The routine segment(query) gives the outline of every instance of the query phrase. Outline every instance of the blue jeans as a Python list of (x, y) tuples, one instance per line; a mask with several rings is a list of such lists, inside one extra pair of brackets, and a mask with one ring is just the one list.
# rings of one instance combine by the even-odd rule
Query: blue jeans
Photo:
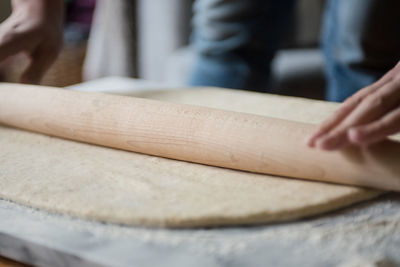
[[(195, 16), (193, 21), (194, 29), (192, 41), (196, 54), (196, 61), (189, 80), (189, 84), (244, 89), (264, 92), (267, 91), (270, 73), (270, 65), (275, 53), (279, 48), (290, 24), (296, 2), (295, 0), (196, 0), (194, 7)], [(375, 81), (396, 64), (400, 57), (400, 27), (396, 22), (400, 8), (400, 0), (328, 0), (324, 19), (322, 44), (327, 67), (327, 99), (333, 101), (342, 101), (356, 91)]]
[(326, 71), (328, 84), (326, 93), (328, 100), (341, 102), (348, 97), (360, 89), (373, 83), (387, 72), (394, 67), (400, 58), (400, 27), (399, 23), (400, 1), (396, 0), (330, 0), (326, 8), (323, 29), (322, 45), (326, 64)]

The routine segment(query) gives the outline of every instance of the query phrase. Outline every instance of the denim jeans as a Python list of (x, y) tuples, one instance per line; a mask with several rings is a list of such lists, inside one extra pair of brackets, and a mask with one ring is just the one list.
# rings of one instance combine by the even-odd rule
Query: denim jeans
[(374, 82), (395, 66), (400, 57), (400, 1), (396, 0), (330, 0), (327, 5), (324, 19), (322, 43), (326, 67), (327, 79), (328, 83), (327, 88), (327, 99), (333, 101), (342, 101), (360, 89)]
[[(192, 43), (196, 53), (196, 60), (189, 81), (190, 85), (216, 86), (251, 90), (265, 92), (269, 81), (270, 71), (270, 65), (275, 53), (279, 48), (290, 24), (293, 16), (296, 0), (197, 0), (194, 5), (194, 32), (192, 38)], [(400, 27), (398, 21), (400, 6), (400, 0), (328, 0), (324, 17), (322, 42), (327, 74), (327, 99), (333, 101), (342, 101), (359, 89), (375, 81), (396, 64), (400, 57)]]

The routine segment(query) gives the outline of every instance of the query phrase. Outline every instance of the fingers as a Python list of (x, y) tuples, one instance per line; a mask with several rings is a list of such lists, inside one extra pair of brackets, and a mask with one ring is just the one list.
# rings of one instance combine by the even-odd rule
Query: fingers
[[(332, 116), (322, 123), (312, 135), (308, 139), (306, 144), (310, 147), (314, 147), (318, 146), (323, 149), (337, 149), (333, 147), (340, 145), (340, 139), (337, 135), (345, 134), (336, 129), (343, 123), (343, 121), (351, 115), (361, 103), (364, 103), (365, 99), (373, 94), (392, 81), (400, 70), (400, 62), (393, 69), (386, 74), (379, 80), (373, 84), (361, 90), (346, 100), (336, 112)], [(337, 131), (332, 133), (335, 129)], [(321, 141), (322, 138), (325, 141)]]
[(343, 103), (341, 107), (329, 118), (322, 123), (313, 134), (307, 141), (307, 145), (311, 147), (315, 147), (316, 142), (320, 137), (328, 132), (342, 121), (352, 110), (356, 107), (357, 103), (347, 102), (348, 103)]
[(50, 67), (57, 57), (57, 53), (48, 51), (42, 48), (39, 48), (31, 54), (31, 59), (30, 63), (24, 72), (21, 77), (21, 82), (31, 84), (39, 84), (46, 72)]
[(11, 56), (23, 51), (27, 52), (31, 59), (31, 61), (24, 73), (21, 77), (21, 82), (27, 83), (38, 84), (43, 76), (45, 72), (51, 65), (57, 57), (57, 49), (48, 49), (48, 53), (43, 49), (39, 47), (35, 49), (35, 38), (33, 38), (28, 34), (21, 34), (10, 31), (6, 33), (2, 34), (0, 29), (0, 62)]
[(22, 31), (17, 29), (25, 27), (20, 26), (19, 22), (12, 21), (11, 18), (3, 24), (0, 25), (0, 62), (8, 57), (16, 54), (20, 52), (26, 52), (31, 60), (30, 64), (22, 75), (21, 80), (23, 83), (38, 84), (47, 70), (55, 60), (58, 54), (61, 43), (61, 38), (46, 38), (42, 36), (43, 32), (37, 29), (31, 29)]
[(10, 56), (17, 54), (19, 52), (26, 50), (30, 48), (30, 42), (27, 42), (26, 37), (25, 35), (16, 33), (0, 27), (0, 62), (4, 60)]
[(398, 103), (398, 99), (400, 99), (400, 82), (395, 80), (391, 81), (392, 82), (387, 83), (377, 91), (364, 97), (360, 103), (336, 125), (326, 133), (322, 134), (315, 140), (314, 145), (316, 147), (325, 150), (333, 150), (340, 149), (351, 144), (348, 133), (351, 128), (369, 123), (379, 119), (395, 107)]
[(27, 68), (22, 76), (22, 81), (29, 83), (39, 83), (45, 72), (50, 66), (56, 58), (62, 43), (62, 26), (63, 0), (54, 1), (13, 1), (13, 11), (10, 17), (0, 25), (0, 62), (7, 58), (20, 52), (26, 52), (31, 59), (30, 65)]
[(316, 147), (316, 141), (322, 136), (327, 133), (340, 124), (340, 122), (350, 114), (365, 97), (378, 89), (380, 84), (381, 84), (385, 81), (380, 81), (372, 85), (361, 90), (346, 100), (334, 114), (329, 118), (322, 123), (313, 134), (307, 141), (307, 145), (311, 147)]
[(383, 140), (387, 138), (387, 136), (394, 134), (400, 131), (400, 109), (396, 109), (385, 116), (379, 120), (366, 125), (356, 127), (349, 129), (348, 133), (348, 137), (351, 143), (357, 145), (369, 145)]

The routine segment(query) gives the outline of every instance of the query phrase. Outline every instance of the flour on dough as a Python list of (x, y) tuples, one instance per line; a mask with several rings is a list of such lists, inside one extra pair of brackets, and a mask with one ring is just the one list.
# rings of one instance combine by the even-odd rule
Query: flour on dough
[[(161, 158), (74, 142), (0, 126), (0, 197), (37, 208), (94, 220), (135, 225), (177, 227), (234, 225), (292, 220), (333, 210), (350, 204), (377, 196), (381, 192), (353, 187), (248, 173)], [(188, 90), (151, 92), (138, 93), (139, 96), (169, 101), (214, 107), (312, 123), (320, 122), (336, 108), (336, 104), (302, 99), (217, 89)]]

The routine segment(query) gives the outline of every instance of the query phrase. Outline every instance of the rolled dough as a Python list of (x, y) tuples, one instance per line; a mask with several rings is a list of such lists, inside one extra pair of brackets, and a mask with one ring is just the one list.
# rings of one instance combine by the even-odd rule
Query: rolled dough
[[(291, 220), (326, 212), (360, 201), (375, 197), (382, 192), (354, 187), (307, 181), (249, 173), (138, 154), (64, 140), (0, 126), (0, 197), (19, 203), (46, 210), (101, 221), (134, 225), (177, 227), (214, 226), (258, 223)], [(199, 90), (155, 91), (136, 93), (135, 96), (145, 97), (162, 100), (220, 108), (306, 122), (318, 123), (329, 115), (337, 106), (336, 104), (303, 99), (210, 88), (203, 88)]]

